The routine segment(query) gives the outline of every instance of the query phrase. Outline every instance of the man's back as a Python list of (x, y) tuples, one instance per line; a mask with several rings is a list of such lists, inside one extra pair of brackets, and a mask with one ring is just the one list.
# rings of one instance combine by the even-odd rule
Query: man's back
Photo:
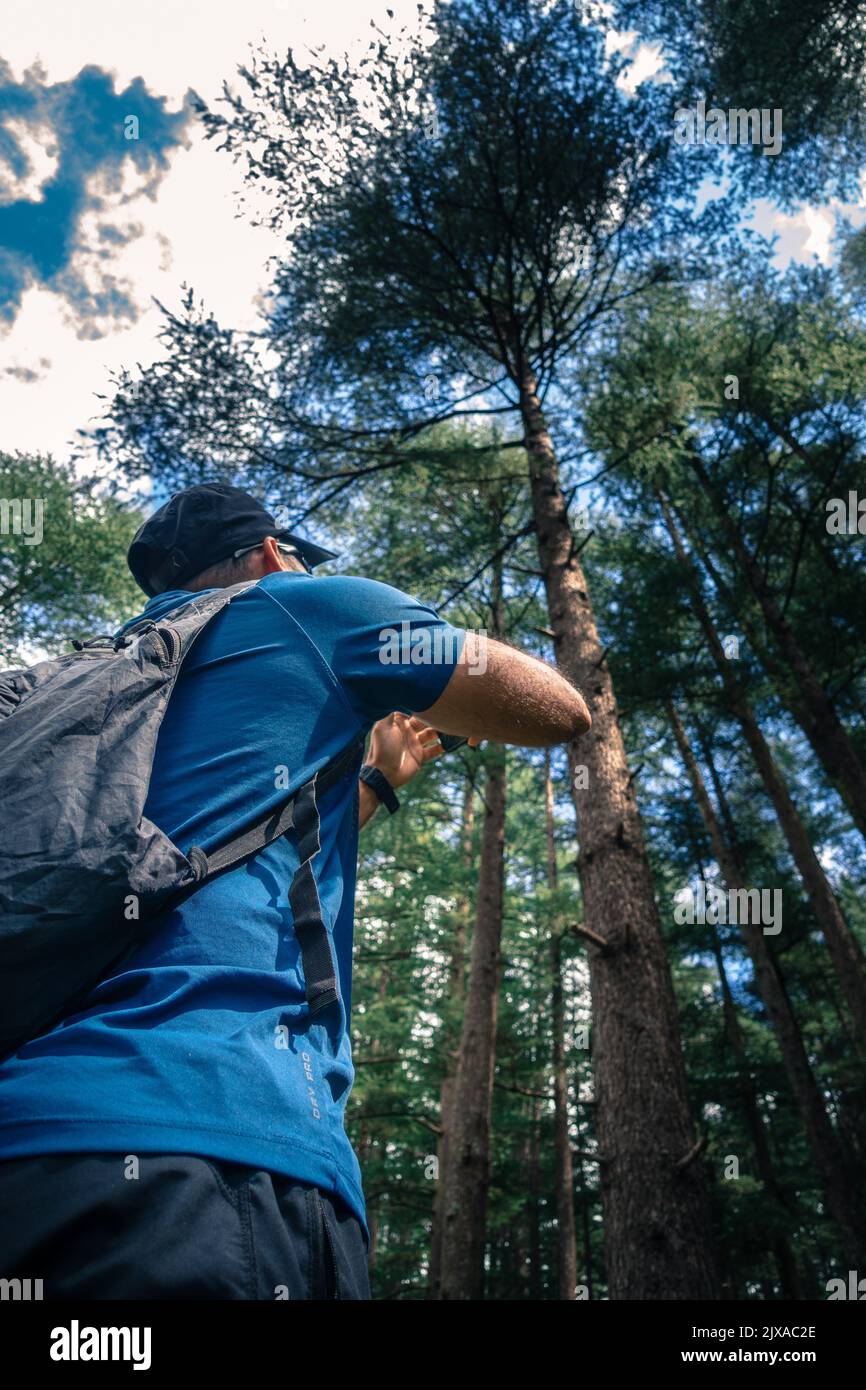
[[(0, 1066), (0, 1145), (4, 1157), (62, 1151), (188, 1152), (273, 1170), (336, 1193), (364, 1220), (359, 1170), (343, 1128), (343, 1113), (353, 1077), (346, 1017), (350, 1004), (354, 885), (357, 850), (356, 769), (321, 799), (321, 851), (314, 863), (325, 922), (332, 932), (341, 1002), (310, 1024), (302, 968), (286, 893), (298, 858), (292, 836), (276, 842), (245, 865), (208, 885), (145, 932), (144, 944), (92, 992), (86, 1007)], [(427, 709), (441, 693), (461, 652), (458, 638), (435, 645), (445, 659), (434, 664), (383, 662), (383, 629), (422, 628), (452, 634), (434, 612), (388, 586), (346, 577), (320, 578), (289, 572), (269, 575), (235, 601), (199, 638), (185, 662), (160, 734), (146, 813), (184, 849), (196, 843), (207, 851), (256, 814), (278, 803), (379, 718), (393, 710)], [(146, 614), (160, 618), (192, 596), (175, 590), (150, 601)]]

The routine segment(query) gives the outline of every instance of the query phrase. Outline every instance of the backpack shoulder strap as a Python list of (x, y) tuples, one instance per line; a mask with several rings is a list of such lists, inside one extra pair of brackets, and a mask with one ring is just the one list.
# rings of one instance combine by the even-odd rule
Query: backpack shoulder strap
[(315, 787), (317, 800), (333, 787), (350, 770), (365, 741), (362, 735), (353, 741), (310, 780), (296, 791), (282, 806), (268, 812), (207, 855), (197, 846), (188, 851), (188, 858), (194, 857), (203, 870), (206, 862), (206, 876), (207, 880), (236, 867), (246, 859), (256, 854), (293, 827), (296, 818), (295, 805), (307, 787)]
[(365, 738), (361, 734), (311, 779), (300, 787), (283, 806), (268, 812), (208, 855), (197, 846), (187, 852), (197, 872), (197, 881), (175, 900), (174, 906), (215, 877), (236, 867), (294, 827), (298, 838), (299, 863), (290, 886), (289, 895), (295, 934), (300, 946), (307, 1002), (312, 1017), (338, 999), (336, 968), (324, 919), (312, 862), (320, 849), (318, 799), (351, 771), (363, 749)]

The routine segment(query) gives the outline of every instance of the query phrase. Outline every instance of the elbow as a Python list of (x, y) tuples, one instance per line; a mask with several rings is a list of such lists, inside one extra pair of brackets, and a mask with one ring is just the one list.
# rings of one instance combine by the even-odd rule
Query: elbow
[(560, 709), (556, 721), (555, 736), (549, 741), (554, 744), (565, 744), (570, 743), (588, 732), (592, 724), (590, 712), (582, 696), (576, 690), (572, 690), (566, 707)]
[(578, 696), (578, 708), (574, 714), (572, 729), (568, 736), (568, 742), (585, 734), (591, 729), (592, 723), (591, 713), (582, 696)]

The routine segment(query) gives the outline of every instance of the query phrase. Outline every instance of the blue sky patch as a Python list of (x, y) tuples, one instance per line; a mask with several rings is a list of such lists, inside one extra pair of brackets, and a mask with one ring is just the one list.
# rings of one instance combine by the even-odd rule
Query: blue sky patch
[[(150, 93), (141, 77), (134, 78), (122, 92), (115, 91), (113, 74), (95, 66), (86, 66), (71, 80), (50, 84), (37, 66), (16, 81), (8, 65), (0, 58), (0, 322), (13, 323), (26, 290), (35, 284), (61, 295), (82, 337), (99, 336), (106, 321), (135, 318), (137, 311), (127, 286), (102, 265), (117, 246), (141, 234), (134, 224), (122, 230), (107, 222), (99, 226), (94, 245), (87, 244), (81, 223), (85, 213), (108, 214), (124, 201), (124, 179), (131, 164), (141, 179), (136, 191), (153, 195), (168, 167), (173, 150), (188, 144), (187, 129), (192, 114), (187, 105), (176, 112), (168, 111), (166, 99)], [(34, 172), (22, 135), (26, 132), (57, 160), (57, 167), (38, 191), (19, 192), (19, 185)], [(99, 265), (96, 276), (85, 277), (77, 261), (83, 252)]]

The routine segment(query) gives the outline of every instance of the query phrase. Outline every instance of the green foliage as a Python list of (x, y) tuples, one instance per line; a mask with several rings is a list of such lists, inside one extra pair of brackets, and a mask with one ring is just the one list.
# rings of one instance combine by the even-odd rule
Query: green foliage
[[(673, 896), (688, 882), (721, 880), (668, 720), (673, 701), (715, 801), (735, 831), (748, 882), (784, 888), (785, 934), (770, 944), (831, 1120), (853, 1169), (866, 1161), (864, 1063), (789, 848), (751, 762), (660, 515), (661, 494), (675, 512), (714, 623), (739, 640), (736, 671), (853, 931), (866, 940), (866, 859), (851, 818), (804, 736), (793, 669), (762, 615), (725, 518), (729, 519), (862, 757), (866, 757), (866, 540), (827, 533), (826, 501), (862, 487), (866, 377), (862, 231), (849, 236), (839, 274), (821, 269), (774, 270), (768, 249), (732, 220), (747, 198), (769, 190), (782, 201), (851, 189), (863, 157), (863, 7), (775, 0), (771, 5), (622, 1), (617, 15), (663, 45), (672, 79), (626, 97), (616, 84), (621, 60), (606, 65), (600, 31), (566, 0), (454, 0), (402, 37), (374, 30), (369, 52), (354, 61), (256, 52), (219, 109), (201, 108), (206, 127), (268, 197), (268, 217), (288, 238), (259, 334), (224, 328), (188, 290), (180, 314), (165, 316), (165, 355), (134, 383), (127, 372), (93, 441), (103, 457), (166, 486), (217, 476), (250, 485), (339, 538), (347, 568), (399, 585), (471, 626), (502, 619), (509, 639), (549, 655), (545, 598), (532, 538), (524, 437), (490, 429), (491, 419), (512, 423), (522, 373), (535, 373), (558, 441), (566, 498), (591, 504), (590, 528), (575, 525), (620, 708), (679, 1010), (691, 1100), (701, 1127), (726, 1297), (777, 1299), (784, 1288), (773, 1245), (783, 1230), (809, 1297), (839, 1270), (838, 1244), (779, 1049), (738, 929), (677, 924)], [(358, 1079), (346, 1115), (365, 1173), (378, 1297), (422, 1299), (428, 1281), (442, 1082), (452, 1066), (465, 996), (487, 753), (462, 751), (433, 765), (406, 790), (398, 818), (378, 817), (362, 840), (353, 1023)], [(558, 887), (548, 886), (544, 777), (539, 754), (509, 751), (505, 902), (488, 1219), (487, 1296), (511, 1299), (557, 1296), (550, 935), (561, 933), (579, 1281), (605, 1296), (600, 1155), (593, 1122), (591, 1007), (575, 862), (577, 846), (566, 758), (552, 757)], [(40, 642), (77, 614), (131, 602), (108, 581), (132, 519), (91, 498), (86, 547), (70, 564), (62, 526), (42, 558), (12, 547), (34, 593), (3, 640)], [(746, 150), (681, 158), (671, 140), (673, 109), (701, 94), (723, 106), (783, 107), (786, 148), (777, 160)], [(48, 495), (50, 465), (30, 460), (9, 495)], [(696, 213), (698, 183), (710, 173), (729, 177), (733, 191)], [(750, 1093), (766, 1135), (772, 1183), (761, 1174)], [(743, 1047), (738, 1054), (723, 1007), (722, 973), (729, 986)], [(73, 489), (71, 475), (56, 469), (61, 496)]]
[(374, 469), (381, 477), (423, 426), (473, 412), (480, 417), (513, 413), (520, 381), (530, 368), (544, 391), (555, 380), (561, 359), (581, 346), (598, 320), (647, 287), (702, 272), (728, 241), (720, 198), (696, 212), (697, 165), (670, 159), (673, 106), (669, 87), (646, 84), (633, 99), (617, 89), (618, 59), (605, 57), (603, 35), (566, 0), (458, 0), (436, 6), (433, 31), (373, 35), (368, 53), (352, 60), (315, 53), (312, 64), (262, 49), (241, 72), (241, 87), (202, 112), (208, 134), (241, 163), (248, 183), (267, 196), (270, 220), (289, 239), (289, 254), (278, 264), (263, 326), (254, 336), (225, 330), (188, 294), (181, 314), (165, 316), (165, 356), (134, 383), (125, 375), (94, 440), (104, 457), (175, 481), (197, 477), (202, 467), (266, 478), (294, 507), (320, 507)]
[[(0, 454), (0, 504), (8, 509), (0, 535), (0, 655), (7, 664), (35, 659), (36, 652), (63, 653), (70, 638), (117, 626), (142, 607), (142, 596), (125, 565), (126, 550), (143, 517), (98, 491), (92, 482), (77, 477), (73, 469), (40, 456)], [(24, 504), (17, 520), (15, 507)]]
[[(632, 30), (660, 44), (667, 68), (686, 106), (703, 94), (709, 107), (782, 110), (784, 147), (779, 156), (764, 157), (760, 147), (737, 150), (724, 163), (725, 173), (750, 194), (770, 195), (778, 202), (793, 205), (834, 195), (853, 202), (856, 198), (858, 173), (866, 156), (866, 80), (866, 13), (854, 0), (702, 0), (679, 6), (663, 0), (619, 0), (615, 7), (616, 28)], [(699, 152), (705, 158), (712, 153), (712, 147)]]

